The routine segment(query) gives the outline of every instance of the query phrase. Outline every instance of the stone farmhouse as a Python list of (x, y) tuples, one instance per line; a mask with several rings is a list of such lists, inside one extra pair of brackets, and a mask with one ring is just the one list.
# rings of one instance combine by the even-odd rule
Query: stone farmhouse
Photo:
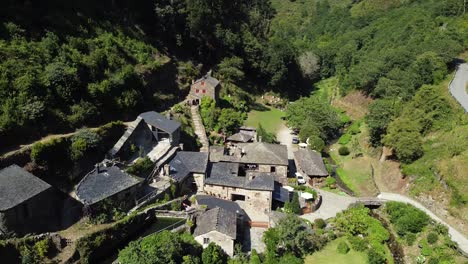
[(239, 167), (240, 167), (238, 163), (219, 162), (212, 164), (210, 174), (205, 179), (204, 193), (223, 199), (233, 201), (242, 201), (246, 207), (253, 211), (268, 212), (271, 210), (272, 202), (272, 194), (274, 190), (274, 177), (271, 173), (263, 172), (251, 172), (247, 175), (240, 175)]
[(181, 124), (177, 121), (153, 111), (151, 111), (140, 114), (137, 118), (128, 128), (124, 134), (108, 153), (110, 158), (119, 158), (123, 160), (133, 160), (142, 156), (147, 156), (153, 161), (155, 161), (171, 147), (179, 144), (180, 136), (180, 130)]
[(191, 105), (199, 105), (203, 97), (206, 96), (212, 99), (216, 102), (218, 102), (219, 97), (220, 83), (217, 79), (211, 76), (211, 70), (206, 75), (201, 78), (197, 80), (192, 82), (189, 94), (187, 98), (187, 102)]
[(1, 170), (0, 171), (0, 235), (9, 235), (13, 234), (20, 235), (50, 231), (60, 226), (60, 199), (56, 190), (51, 186), (15, 164)]
[(204, 181), (206, 174), (208, 163), (208, 153), (199, 152), (179, 151), (173, 159), (169, 163), (165, 168), (164, 174), (170, 176), (173, 181), (176, 182), (183, 193), (190, 191), (203, 191)]
[(214, 243), (218, 245), (231, 257), (234, 255), (234, 245), (239, 235), (237, 223), (237, 217), (235, 213), (219, 207), (207, 211), (198, 217), (196, 221), (197, 225), (193, 235), (196, 241), (206, 248), (210, 243)]
[(275, 177), (275, 181), (285, 185), (287, 184), (288, 161), (287, 148), (285, 145), (272, 144), (260, 142), (253, 143), (242, 143), (236, 144), (229, 148), (221, 147), (210, 147), (210, 162), (225, 162), (239, 164), (239, 175), (246, 175), (249, 173), (256, 173), (260, 172), (267, 173), (272, 173)]
[(96, 209), (106, 201), (119, 206), (122, 210), (127, 210), (135, 206), (135, 202), (139, 195), (142, 186), (143, 180), (139, 178), (131, 176), (112, 163), (104, 160), (103, 164), (97, 164), (95, 169), (88, 173), (79, 183), (76, 187), (76, 197), (83, 205), (93, 209)]
[(308, 180), (311, 185), (316, 186), (320, 186), (323, 182), (325, 178), (329, 175), (327, 170), (322, 159), (321, 155), (315, 151), (307, 149), (298, 149), (294, 154), (294, 159), (296, 167), (298, 172)]

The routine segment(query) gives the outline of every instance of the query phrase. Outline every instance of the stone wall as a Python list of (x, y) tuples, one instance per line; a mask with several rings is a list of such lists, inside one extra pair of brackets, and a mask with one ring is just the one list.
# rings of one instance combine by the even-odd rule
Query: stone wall
[(261, 212), (270, 212), (272, 203), (272, 191), (252, 190), (248, 190), (240, 188), (227, 187), (223, 186), (211, 185), (208, 184), (204, 186), (204, 192), (209, 195), (223, 199), (228, 200), (232, 200), (232, 195), (241, 195), (245, 196), (245, 204), (253, 210)]
[(204, 190), (204, 184), (205, 174), (199, 173), (193, 173), (193, 177), (197, 186), (198, 192), (203, 192)]
[[(212, 242), (221, 247), (228, 255), (232, 257), (234, 254), (234, 240), (231, 238), (219, 232), (215, 231), (211, 231), (211, 232), (195, 237), (195, 240), (205, 248)], [(209, 239), (208, 243), (204, 243), (205, 238)]]
[(38, 233), (55, 230), (60, 227), (60, 201), (57, 192), (51, 188), (50, 189), (39, 194), (17, 206), (6, 211), (0, 212), (0, 230), (8, 234), (24, 235), (30, 233)]

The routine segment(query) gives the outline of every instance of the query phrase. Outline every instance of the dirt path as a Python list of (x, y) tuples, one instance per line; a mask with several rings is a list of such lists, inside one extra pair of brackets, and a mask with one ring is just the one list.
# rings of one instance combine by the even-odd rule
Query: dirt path
[(287, 146), (288, 154), (288, 159), (292, 160), (294, 157), (293, 153), (298, 149), (298, 145), (292, 144), (292, 140), (294, 136), (291, 134), (291, 130), (283, 123), (285, 122), (281, 122), (281, 126), (276, 135), (278, 141), (282, 144)]
[[(22, 144), (15, 147), (11, 148), (3, 153), (0, 153), (0, 157), (6, 157), (14, 154), (28, 149), (32, 147), (35, 143), (47, 141), (56, 138), (65, 138), (70, 137), (77, 133), (78, 130), (73, 132), (62, 134), (56, 134), (48, 135), (40, 139), (30, 143), (26, 144)], [(123, 122), (124, 126), (128, 126), (133, 122)], [(99, 127), (88, 128), (95, 131), (101, 127)]]

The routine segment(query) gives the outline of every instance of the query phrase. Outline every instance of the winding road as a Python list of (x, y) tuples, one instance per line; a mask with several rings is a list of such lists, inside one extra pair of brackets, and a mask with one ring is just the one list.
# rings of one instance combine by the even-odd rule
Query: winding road
[(452, 95), (461, 105), (465, 110), (465, 112), (468, 112), (468, 94), (466, 89), (466, 85), (468, 82), (468, 63), (464, 63), (459, 65), (456, 73), (453, 79), (450, 83), (449, 85), (449, 89)]

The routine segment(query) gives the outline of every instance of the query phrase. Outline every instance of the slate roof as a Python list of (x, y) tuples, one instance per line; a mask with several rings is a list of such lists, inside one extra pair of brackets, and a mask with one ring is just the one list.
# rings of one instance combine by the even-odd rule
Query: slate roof
[(150, 112), (145, 112), (140, 114), (139, 117), (140, 117), (148, 124), (149, 124), (170, 134), (177, 130), (181, 125), (181, 123), (177, 121), (170, 119), (169, 119), (162, 115), (154, 111), (148, 111)]
[(297, 163), (296, 165), (302, 169), (307, 175), (312, 176), (328, 176), (328, 172), (323, 162), (322, 158), (320, 154), (312, 150), (301, 149), (293, 153)]
[(193, 235), (196, 237), (201, 235), (206, 234), (212, 231), (216, 231), (226, 235), (235, 240), (237, 236), (237, 217), (235, 213), (221, 208), (217, 207), (207, 211), (198, 217), (196, 221), (198, 226), (196, 227)]
[(229, 211), (236, 213), (245, 214), (244, 210), (235, 202), (222, 199), (218, 198), (208, 195), (197, 195), (195, 198), (198, 204), (201, 205), (206, 205), (208, 209), (212, 209), (218, 207), (223, 209)]
[[(272, 144), (261, 142), (257, 142), (253, 143), (240, 143), (236, 144), (237, 148), (235, 155), (223, 155), (224, 153), (221, 148), (210, 148), (210, 160), (216, 162), (220, 161), (241, 163), (248, 164), (256, 164), (279, 165), (288, 166), (288, 160), (287, 149), (286, 145)], [(243, 149), (245, 154), (241, 156), (241, 149)]]
[(173, 179), (178, 182), (182, 181), (191, 173), (206, 173), (208, 161), (208, 153), (200, 152), (179, 151), (173, 159), (169, 162), (170, 168), (170, 174)]
[(5, 211), (14, 207), (39, 194), (52, 187), (47, 183), (38, 178), (17, 165), (12, 165), (1, 170), (0, 171), (0, 211)]
[(214, 88), (219, 85), (220, 81), (215, 78), (210, 75), (211, 74), (206, 74), (206, 75), (199, 79), (194, 82), (194, 84), (195, 84), (199, 83), (203, 81), (207, 84)]
[(132, 135), (134, 131), (139, 125), (142, 121), (143, 120), (141, 117), (137, 117), (137, 119), (132, 122), (124, 133), (114, 146), (112, 148), (109, 152), (112, 156), (116, 155), (121, 149), (130, 136)]
[(274, 191), (274, 176), (269, 173), (255, 173), (254, 178), (250, 180), (248, 176), (238, 176), (239, 172), (239, 164), (237, 163), (220, 162), (212, 164), (211, 170), (208, 176), (205, 180), (205, 184), (208, 184), (224, 186), (247, 189), (252, 190), (261, 190)]
[(292, 197), (291, 196), (290, 192), (285, 188), (281, 187), (279, 184), (275, 184), (274, 186), (273, 199), (278, 201), (285, 202), (290, 201)]
[(106, 166), (100, 166), (99, 173), (96, 168), (85, 176), (76, 187), (76, 196), (84, 205), (91, 205), (112, 196), (138, 184), (143, 180), (132, 176), (131, 176), (116, 166), (104, 167)]
[(249, 135), (245, 133), (241, 132), (234, 134), (227, 138), (228, 141), (241, 142), (248, 142), (253, 139), (253, 135)]

